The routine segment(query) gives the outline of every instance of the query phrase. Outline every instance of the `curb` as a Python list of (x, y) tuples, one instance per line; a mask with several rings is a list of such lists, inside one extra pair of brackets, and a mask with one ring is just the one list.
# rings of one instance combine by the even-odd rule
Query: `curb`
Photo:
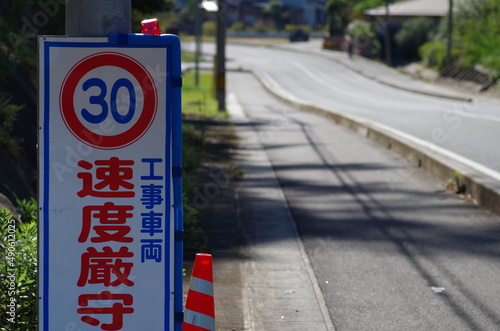
[(310, 54), (319, 56), (336, 62), (361, 75), (367, 78), (377, 82), (381, 84), (402, 90), (415, 93), (436, 97), (459, 101), (466, 102), (473, 102), (474, 98), (467, 96), (463, 96), (434, 91), (427, 91), (425, 90), (402, 86), (380, 78), (359, 68), (350, 62), (348, 62), (331, 55), (316, 51), (310, 51), (299, 49), (290, 49), (285, 47), (279, 46), (267, 46), (269, 47), (276, 48), (287, 51), (298, 52), (305, 54)]
[(335, 61), (343, 65), (353, 71), (367, 78), (377, 82), (381, 84), (402, 90), (406, 91), (435, 97), (448, 99), (457, 101), (468, 102), (473, 102), (473, 98), (456, 95), (449, 94), (441, 92), (430, 91), (426, 91), (422, 89), (416, 89), (414, 88), (401, 86), (385, 80), (377, 78), (375, 75), (366, 72), (358, 68), (354, 65), (348, 62), (338, 59), (332, 57), (321, 53), (318, 54), (327, 58)]
[(332, 110), (321, 108), (299, 99), (284, 90), (268, 76), (261, 72), (252, 72), (256, 77), (269, 92), (283, 101), (300, 109), (321, 115), (362, 135), (399, 154), (412, 164), (423, 169), (443, 181), (456, 180), (461, 194), (470, 196), (474, 202), (497, 215), (500, 215), (500, 173), (432, 144), (381, 124), (355, 116), (341, 114)]

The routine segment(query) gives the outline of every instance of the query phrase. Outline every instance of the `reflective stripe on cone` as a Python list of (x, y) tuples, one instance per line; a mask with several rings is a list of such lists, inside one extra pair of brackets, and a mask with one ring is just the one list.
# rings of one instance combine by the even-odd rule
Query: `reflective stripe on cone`
[(183, 331), (215, 331), (215, 310), (213, 290), (213, 281), (212, 258), (211, 254), (196, 254), (195, 261), (186, 302), (186, 307), (184, 315)]

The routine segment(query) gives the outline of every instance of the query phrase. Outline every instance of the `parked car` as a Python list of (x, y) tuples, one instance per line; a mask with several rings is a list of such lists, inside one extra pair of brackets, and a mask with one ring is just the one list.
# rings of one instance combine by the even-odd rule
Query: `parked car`
[(309, 34), (306, 32), (300, 29), (292, 31), (289, 35), (289, 41), (292, 42), (308, 41), (309, 39)]
[(340, 49), (343, 40), (343, 36), (339, 35), (334, 35), (326, 34), (323, 39), (323, 48), (328, 49)]

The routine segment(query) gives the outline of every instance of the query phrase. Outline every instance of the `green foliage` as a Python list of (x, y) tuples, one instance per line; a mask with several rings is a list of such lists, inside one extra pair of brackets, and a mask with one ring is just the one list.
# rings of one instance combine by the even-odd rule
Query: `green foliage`
[(37, 222), (38, 218), (38, 204), (36, 200), (32, 197), (33, 198), (20, 200), (21, 199), (16, 199), (16, 203), (17, 203), (21, 220), (21, 222), (26, 223), (30, 223)]
[(280, 31), (284, 28), (285, 24), (289, 22), (289, 12), (285, 10), (285, 8), (282, 1), (278, 0), (271, 0), (264, 9), (264, 13), (267, 18), (271, 19), (275, 22), (275, 26), (278, 31)]
[(0, 79), (12, 74), (18, 68), (24, 70), (35, 82), (37, 73), (37, 57), (36, 53), (37, 47), (37, 35), (52, 34), (64, 34), (64, 5), (58, 3), (62, 1), (51, 1), (14, 0), (12, 1), (2, 1), (0, 5)]
[[(200, 211), (194, 207), (193, 201), (199, 189), (199, 176), (198, 171), (202, 165), (202, 160), (205, 150), (205, 133), (203, 124), (200, 126), (186, 120), (182, 123), (183, 143), (183, 177), (184, 205), (184, 227), (185, 237), (184, 246), (187, 251), (199, 251), (206, 250), (207, 238), (199, 224), (200, 216)], [(195, 86), (194, 72), (190, 71), (183, 75), (183, 114), (198, 119), (218, 117), (226, 117), (228, 113), (218, 111), (216, 103), (212, 95), (212, 90), (213, 78), (212, 74), (204, 72), (199, 72), (199, 86)]]
[(490, 69), (500, 71), (500, 44), (497, 39), (500, 34), (500, 3), (496, 0), (469, 0), (458, 4), (454, 19), (454, 34), (453, 36), (454, 48), (460, 50), (460, 63), (466, 66), (470, 67), (477, 63), (479, 63)]
[(435, 34), (437, 27), (435, 21), (429, 18), (423, 17), (417, 17), (419, 18), (409, 19), (403, 24), (402, 28), (395, 36), (395, 40), (401, 54), (404, 58), (412, 60), (418, 58), (418, 48), (423, 44), (432, 38), (433, 34)]
[(33, 72), (36, 67), (36, 57), (34, 52), (36, 45), (33, 40), (36, 35), (37, 31), (30, 31), (27, 27), (29, 22), (24, 21), (24, 24), (20, 24), (23, 18), (23, 13), (25, 13), (28, 5), (28, 0), (17, 0), (15, 1), (4, 1), (0, 6), (0, 78), (3, 78), (13, 73), (17, 66), (29, 67)]
[(185, 122), (182, 125), (183, 146), (182, 150), (183, 166), (183, 174), (182, 178), (183, 184), (183, 197), (184, 227), (185, 239), (184, 246), (187, 251), (205, 250), (207, 239), (202, 229), (199, 224), (200, 215), (200, 211), (191, 206), (194, 197), (196, 193), (198, 182), (197, 171), (201, 166), (202, 157), (205, 150), (203, 132), (197, 130), (193, 124)]
[(193, 198), (185, 194), (183, 198), (184, 208), (184, 232), (185, 236), (184, 247), (186, 251), (207, 251), (207, 237), (203, 230), (199, 224), (200, 215), (200, 211), (190, 205)]
[(243, 22), (239, 21), (241, 22), (236, 22), (231, 25), (227, 30), (227, 32), (241, 32), (248, 31), (247, 27), (244, 22)]
[(315, 31), (308, 25), (304, 25), (306, 24), (301, 25), (297, 24), (288, 24), (286, 25), (285, 26), (285, 31), (290, 32), (296, 31), (297, 30), (301, 30), (305, 32), (310, 32)]
[(199, 72), (199, 86), (195, 85), (195, 71), (188, 71), (183, 76), (183, 96), (182, 100), (183, 104), (183, 114), (210, 117), (227, 117), (227, 113), (218, 111), (216, 100), (213, 97), (213, 77), (211, 74), (204, 72)]
[(275, 25), (270, 22), (263, 20), (259, 20), (255, 22), (253, 27), (253, 31), (257, 33), (271, 33), (276, 32), (276, 28)]
[(431, 41), (424, 44), (419, 48), (419, 54), (421, 59), (424, 66), (435, 69), (439, 71), (444, 67), (446, 55), (446, 43), (442, 41)]
[(194, 172), (200, 165), (201, 161), (201, 157), (203, 153), (204, 147), (204, 140), (203, 133), (197, 130), (192, 123), (184, 122), (182, 126), (183, 144), (183, 168), (188, 174)]
[(20, 144), (22, 143), (22, 139), (13, 137), (12, 133), (14, 126), (15, 121), (17, 117), (18, 112), (24, 107), (10, 104), (11, 97), (5, 94), (0, 94), (0, 144), (4, 145), (12, 156), (18, 156), (21, 149)]
[(145, 19), (151, 18), (150, 16), (154, 14), (173, 10), (174, 6), (173, 4), (173, 0), (132, 0), (132, 32), (140, 32), (142, 28), (141, 27), (140, 22)]
[(18, 224), (11, 218), (10, 213), (3, 208), (0, 212), (0, 262), (0, 302), (5, 303), (9, 303), (12, 307), (5, 304), (0, 305), (0, 331), (25, 331), (36, 330), (37, 320), (37, 223), (33, 221), (28, 223)]
[(376, 56), (380, 51), (381, 45), (377, 37), (376, 29), (373, 23), (365, 21), (360, 20), (356, 20), (349, 23), (347, 29), (347, 33), (353, 40), (356, 46), (360, 48), (367, 46), (372, 50), (372, 55)]
[(376, 32), (374, 27), (372, 23), (366, 21), (356, 20), (355, 20), (348, 25), (347, 30), (347, 34), (351, 36), (352, 38), (361, 40), (364, 39), (368, 39), (375, 38), (376, 36)]
[[(500, 44), (497, 39), (500, 34), (500, 3), (496, 0), (466, 0), (462, 2), (455, 3), (453, 19), (452, 50), (451, 56), (452, 61), (469, 68), (477, 64), (481, 64), (485, 67), (500, 73)], [(441, 22), (438, 33), (435, 39), (443, 43), (447, 43), (448, 35), (448, 17), (445, 17)], [(426, 45), (423, 51), (427, 51), (426, 47), (433, 48)], [(433, 60), (429, 65), (433, 66)]]
[(208, 21), (203, 23), (203, 35), (206, 36), (211, 37), (215, 37), (216, 35), (216, 22), (212, 21)]
[(329, 0), (326, 4), (326, 10), (328, 17), (327, 25), (328, 27), (328, 33), (331, 35), (343, 35), (349, 22), (349, 19), (351, 12), (353, 4), (350, 0)]

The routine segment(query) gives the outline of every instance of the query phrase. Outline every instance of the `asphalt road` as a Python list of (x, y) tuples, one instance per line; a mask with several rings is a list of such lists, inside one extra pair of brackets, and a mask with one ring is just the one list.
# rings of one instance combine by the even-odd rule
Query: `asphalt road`
[[(247, 114), (262, 143), (286, 198), (337, 331), (339, 330), (500, 330), (500, 286), (498, 282), (500, 271), (500, 227), (499, 218), (445, 190), (445, 184), (406, 162), (402, 158), (345, 128), (316, 115), (299, 111), (278, 101), (265, 92), (252, 75), (245, 73), (229, 73), (227, 85)], [(425, 132), (425, 117), (440, 108), (453, 105), (446, 101), (387, 90), (381, 100), (377, 96), (381, 90), (372, 86), (363, 91), (368, 95), (366, 100), (358, 96), (343, 96), (341, 102), (334, 98), (328, 101), (351, 111), (357, 111), (379, 116), (385, 112), (389, 120), (411, 128), (422, 122), (421, 131)], [(291, 65), (281, 66), (276, 58), (263, 65), (286, 88), (303, 85), (301, 97), (312, 97), (320, 87), (298, 66), (290, 72)], [(360, 89), (349, 82), (351, 74), (344, 73), (345, 83), (333, 83), (346, 94)], [(257, 63), (268, 50), (255, 53), (247, 50), (248, 61)], [(319, 74), (324, 64), (318, 59), (309, 65)], [(296, 62), (294, 55), (286, 53), (283, 63)], [(278, 78), (277, 72), (289, 78)]]
[[(316, 55), (292, 52), (274, 48), (256, 47), (229, 44), (227, 48), (228, 68), (254, 70), (263, 74), (296, 98), (339, 113), (359, 116), (391, 127), (442, 147), (494, 170), (500, 173), (500, 146), (497, 142), (500, 128), (500, 100), (486, 99), (476, 96), (473, 102), (450, 100), (417, 94), (393, 88), (364, 77), (336, 62)], [(292, 46), (302, 50), (319, 48), (319, 43), (297, 43)], [(213, 45), (205, 43), (202, 50), (209, 54), (214, 52)], [(186, 44), (186, 50), (193, 46)]]

